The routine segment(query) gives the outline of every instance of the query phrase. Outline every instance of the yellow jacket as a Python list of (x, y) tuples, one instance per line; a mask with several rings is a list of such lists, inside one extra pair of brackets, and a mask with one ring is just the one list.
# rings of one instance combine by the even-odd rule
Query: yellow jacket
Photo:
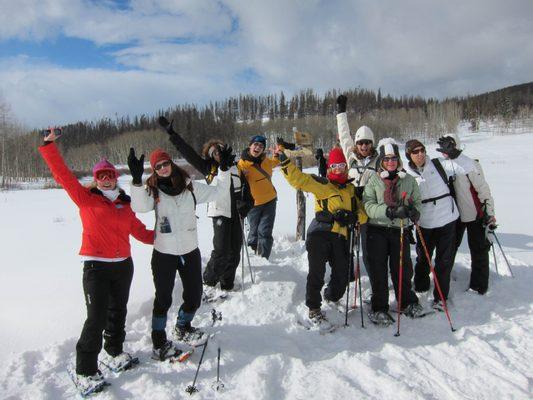
[[(368, 218), (361, 203), (355, 194), (355, 186), (351, 184), (339, 185), (331, 182), (325, 178), (322, 178), (301, 172), (298, 168), (287, 159), (282, 164), (282, 172), (289, 184), (296, 189), (314, 194), (315, 198), (315, 212), (324, 211), (323, 207), (324, 203), (323, 200), (327, 200), (327, 211), (333, 213), (339, 209), (357, 212), (358, 220), (361, 224), (366, 223)], [(348, 238), (347, 227), (342, 227), (335, 221), (330, 232), (338, 233)], [(355, 198), (356, 210), (352, 210), (352, 198)]]
[[(277, 197), (277, 192), (270, 179), (269, 179), (254, 166), (254, 162), (247, 157), (248, 152), (246, 149), (238, 163), (238, 168), (244, 176), (249, 184), (251, 193), (254, 200), (254, 206), (258, 206), (269, 202)], [(273, 168), (279, 165), (279, 161), (278, 158), (271, 158), (263, 156), (260, 166), (261, 169), (265, 171), (270, 178), (272, 178)]]

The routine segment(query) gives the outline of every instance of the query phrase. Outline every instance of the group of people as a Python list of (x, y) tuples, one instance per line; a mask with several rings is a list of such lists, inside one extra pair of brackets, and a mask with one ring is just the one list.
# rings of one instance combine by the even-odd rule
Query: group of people
[[(369, 319), (375, 324), (390, 325), (388, 280), (390, 275), (396, 297), (405, 315), (415, 318), (423, 313), (417, 293), (430, 291), (429, 257), (436, 253), (434, 263), (441, 294), (434, 288), (433, 308), (445, 308), (450, 286), (450, 276), (458, 246), (466, 229), (472, 258), (470, 288), (480, 294), (487, 292), (489, 275), (488, 246), (485, 236), (486, 224), (495, 224), (493, 200), (479, 163), (461, 153), (458, 137), (448, 134), (438, 141), (443, 158), (429, 159), (424, 143), (413, 138), (404, 145), (408, 164), (403, 166), (397, 142), (390, 138), (382, 139), (376, 146), (372, 129), (361, 126), (352, 139), (346, 112), (347, 98), (341, 94), (337, 100), (338, 146), (332, 148), (326, 161), (318, 151), (320, 176), (304, 173), (295, 166), (284, 151), (292, 146), (279, 138), (272, 157), (267, 154), (267, 139), (260, 135), (253, 136), (237, 163), (231, 147), (219, 140), (209, 140), (198, 154), (173, 128), (172, 123), (162, 116), (159, 120), (171, 142), (188, 163), (203, 175), (206, 183), (196, 181), (161, 148), (149, 155), (150, 175), (144, 180), (144, 154), (138, 158), (133, 147), (128, 157), (128, 165), (132, 177), (130, 198), (117, 184), (119, 173), (111, 163), (103, 159), (93, 167), (93, 183), (83, 187), (65, 164), (55, 144), (58, 137), (52, 128), (39, 149), (57, 182), (63, 187), (79, 209), (83, 230), (80, 254), (83, 260), (83, 288), (86, 301), (87, 317), (76, 347), (76, 378), (82, 387), (104, 382), (98, 367), (98, 358), (104, 341), (104, 351), (99, 360), (117, 370), (129, 367), (134, 357), (123, 350), (127, 304), (133, 273), (129, 235), (153, 247), (151, 266), (155, 289), (151, 333), (154, 360), (166, 360), (182, 352), (175, 343), (167, 338), (166, 327), (177, 271), (183, 287), (183, 300), (172, 332), (177, 341), (197, 345), (206, 339), (205, 333), (191, 324), (201, 303), (204, 286), (228, 291), (235, 290), (235, 276), (245, 235), (243, 218), (248, 219), (249, 229), (246, 244), (259, 256), (269, 259), (273, 243), (272, 233), (276, 214), (277, 193), (272, 181), (273, 168), (279, 166), (289, 185), (315, 195), (315, 215), (307, 231), (306, 247), (309, 261), (305, 301), (308, 323), (318, 326), (329, 323), (321, 307), (327, 262), (331, 268), (331, 276), (324, 291), (324, 300), (338, 303), (357, 274), (353, 267), (353, 248), (358, 239), (372, 291)], [(196, 205), (208, 202), (208, 214), (213, 224), (213, 250), (203, 273), (197, 233)], [(134, 213), (155, 212), (155, 229), (147, 229)], [(414, 227), (416, 231), (416, 263), (413, 271), (410, 253)]]

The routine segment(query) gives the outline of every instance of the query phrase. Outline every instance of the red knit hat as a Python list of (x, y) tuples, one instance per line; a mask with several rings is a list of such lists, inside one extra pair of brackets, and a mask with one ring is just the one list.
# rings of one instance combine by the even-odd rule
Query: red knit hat
[(330, 150), (329, 157), (327, 161), (327, 167), (329, 168), (331, 164), (346, 163), (346, 159), (341, 148), (335, 147), (334, 148)]
[(171, 158), (168, 153), (161, 149), (156, 149), (151, 153), (150, 158), (150, 164), (152, 168), (153, 169), (154, 169), (156, 164), (162, 161), (168, 160), (171, 161)]

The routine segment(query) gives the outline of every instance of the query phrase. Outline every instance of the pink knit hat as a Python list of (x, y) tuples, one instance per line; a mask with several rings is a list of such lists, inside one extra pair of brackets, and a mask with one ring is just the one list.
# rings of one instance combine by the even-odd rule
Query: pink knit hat
[(115, 174), (115, 178), (118, 178), (118, 173), (114, 165), (110, 163), (107, 159), (103, 159), (94, 165), (93, 170), (93, 177), (96, 179), (98, 173), (102, 171), (111, 171)]

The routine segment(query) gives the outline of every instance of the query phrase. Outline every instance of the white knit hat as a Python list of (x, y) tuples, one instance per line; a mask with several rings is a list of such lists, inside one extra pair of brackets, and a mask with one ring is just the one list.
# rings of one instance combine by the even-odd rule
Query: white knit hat
[(383, 167), (382, 162), (383, 158), (387, 155), (395, 155), (398, 159), (397, 173), (400, 178), (405, 178), (405, 172), (403, 172), (403, 166), (400, 155), (398, 146), (396, 142), (393, 138), (382, 138), (378, 143), (378, 165), (381, 170), (380, 175), (383, 179), (389, 176), (389, 172)]
[(374, 142), (374, 135), (372, 130), (367, 126), (362, 125), (356, 132), (355, 137), (355, 143), (356, 143), (361, 140), (368, 140), (372, 141), (373, 144)]

